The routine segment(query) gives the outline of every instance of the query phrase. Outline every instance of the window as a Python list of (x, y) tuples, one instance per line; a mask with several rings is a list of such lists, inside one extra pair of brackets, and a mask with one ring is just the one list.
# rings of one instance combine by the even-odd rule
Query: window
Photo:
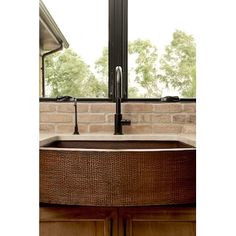
[(185, 0), (174, 1), (168, 0), (99, 0), (72, 0), (62, 1), (44, 0), (46, 5), (70, 43), (70, 48), (56, 53), (46, 57), (45, 64), (45, 85), (46, 97), (54, 97), (62, 95), (69, 95), (82, 98), (101, 98), (114, 99), (115, 67), (121, 65), (123, 72), (123, 100), (142, 99), (158, 99), (164, 96), (178, 96), (182, 98), (196, 98), (196, 52), (193, 27), (194, 27), (194, 20), (192, 16), (193, 6), (193, 1)]
[(45, 97), (54, 97), (68, 95), (75, 97), (88, 98), (108, 98), (108, 10), (108, 1), (84, 0), (63, 0), (59, 1), (53, 0), (44, 0), (45, 5), (70, 45), (70, 47), (49, 55), (45, 57), (44, 74), (45, 72)]
[(193, 8), (193, 2), (188, 0), (180, 0), (176, 1), (170, 0), (146, 0), (144, 5), (144, 1), (128, 0), (128, 87), (128, 98), (150, 98), (161, 97), (170, 95), (184, 97), (195, 97), (196, 93), (195, 84), (196, 86), (195, 49), (195, 44), (192, 32), (194, 27), (192, 14)]

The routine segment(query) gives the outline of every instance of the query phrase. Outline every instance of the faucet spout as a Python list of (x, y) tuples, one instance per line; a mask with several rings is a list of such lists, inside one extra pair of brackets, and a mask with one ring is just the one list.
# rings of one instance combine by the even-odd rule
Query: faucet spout
[(121, 98), (122, 96), (121, 92), (122, 74), (122, 68), (121, 66), (117, 66), (116, 69), (116, 90), (115, 94), (116, 98)]
[(114, 116), (114, 123), (115, 129), (114, 134), (117, 135), (121, 135), (123, 134), (122, 130), (122, 126), (125, 125), (130, 125), (131, 123), (131, 121), (130, 120), (126, 120), (122, 119), (121, 109), (122, 95), (122, 89), (121, 91), (122, 85), (122, 68), (121, 66), (117, 66), (116, 69), (115, 79), (116, 77), (115, 85), (115, 91), (116, 109), (116, 113)]

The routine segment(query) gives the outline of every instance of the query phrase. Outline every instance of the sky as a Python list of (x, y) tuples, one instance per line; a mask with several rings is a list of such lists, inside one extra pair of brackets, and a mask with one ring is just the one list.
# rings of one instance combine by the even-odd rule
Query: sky
[[(44, 3), (59, 27), (72, 48), (78, 53), (87, 64), (93, 65), (96, 60), (101, 56), (103, 47), (108, 46), (108, 0), (43, 0)], [(128, 22), (128, 37), (130, 41), (138, 38), (151, 40), (157, 47), (160, 53), (162, 53), (165, 47), (171, 40), (173, 32), (177, 29), (185, 31), (185, 32), (194, 36), (195, 32), (195, 20), (197, 19), (195, 16), (195, 0), (128, 0)]]

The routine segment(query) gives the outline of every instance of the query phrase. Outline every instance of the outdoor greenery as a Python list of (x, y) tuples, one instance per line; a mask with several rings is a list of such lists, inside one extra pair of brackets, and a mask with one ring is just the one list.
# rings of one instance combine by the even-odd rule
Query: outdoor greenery
[(194, 39), (191, 35), (188, 35), (181, 31), (177, 31), (173, 33), (173, 38), (171, 44), (166, 47), (165, 53), (163, 57), (160, 62), (162, 66), (161, 65), (161, 69), (164, 73), (164, 76), (162, 76), (162, 79), (165, 83), (167, 87), (171, 86), (179, 91), (183, 97), (196, 97), (196, 47)]
[[(152, 41), (139, 39), (129, 42), (128, 50), (129, 58), (133, 58), (134, 64), (129, 69), (128, 74), (129, 92), (129, 97), (158, 97), (162, 96), (162, 87), (178, 90), (182, 97), (196, 97), (196, 47), (193, 36), (178, 30), (173, 33), (173, 38), (169, 45), (166, 46), (165, 51), (163, 55), (158, 55), (157, 47), (150, 42)], [(46, 57), (45, 62), (45, 71), (46, 93), (48, 97), (54, 97), (64, 95), (68, 95), (78, 97), (108, 97), (108, 48), (105, 47), (100, 58), (95, 63), (95, 68), (96, 72), (92, 73), (91, 69), (82, 59), (82, 58), (71, 49), (67, 49), (56, 53)], [(142, 92), (139, 91), (141, 87)]]
[[(133, 79), (134, 77), (134, 81), (143, 88), (146, 92), (143, 96), (146, 97), (160, 97), (161, 95), (161, 91), (158, 85), (160, 80), (158, 72), (157, 63), (158, 58), (157, 49), (149, 40), (145, 40), (137, 39), (137, 40), (130, 42), (129, 43), (128, 49), (129, 55), (134, 57), (135, 65), (135, 66), (130, 68), (129, 75), (133, 72), (134, 76), (129, 76), (129, 83), (132, 77)], [(137, 95), (137, 90), (136, 92), (136, 97), (138, 97), (139, 97), (139, 93), (138, 96)], [(130, 97), (135, 97), (135, 96), (133, 96), (129, 94)]]
[(46, 84), (50, 91), (49, 97), (55, 97), (64, 95), (68, 95), (76, 97), (102, 97), (106, 96), (107, 92), (107, 84), (103, 81), (99, 81), (91, 72), (88, 65), (81, 59), (82, 58), (70, 49), (67, 49), (62, 52), (58, 52), (47, 57), (45, 61), (45, 77)]

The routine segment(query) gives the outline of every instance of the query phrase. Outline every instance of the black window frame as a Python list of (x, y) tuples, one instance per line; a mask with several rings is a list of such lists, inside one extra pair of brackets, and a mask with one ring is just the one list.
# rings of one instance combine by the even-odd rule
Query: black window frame
[[(160, 98), (128, 98), (128, 43), (128, 0), (108, 0), (109, 8), (108, 6), (109, 11), (108, 13), (109, 17), (108, 22), (109, 27), (108, 46), (108, 98), (76, 98), (80, 102), (115, 102), (115, 70), (116, 66), (121, 66), (122, 68), (123, 81), (122, 90), (123, 97), (122, 98), (122, 102), (162, 102)], [(49, 102), (56, 101), (56, 98), (52, 98), (40, 97), (40, 102)], [(196, 98), (180, 98), (180, 102), (196, 102)], [(45, 81), (42, 82), (45, 84)]]

